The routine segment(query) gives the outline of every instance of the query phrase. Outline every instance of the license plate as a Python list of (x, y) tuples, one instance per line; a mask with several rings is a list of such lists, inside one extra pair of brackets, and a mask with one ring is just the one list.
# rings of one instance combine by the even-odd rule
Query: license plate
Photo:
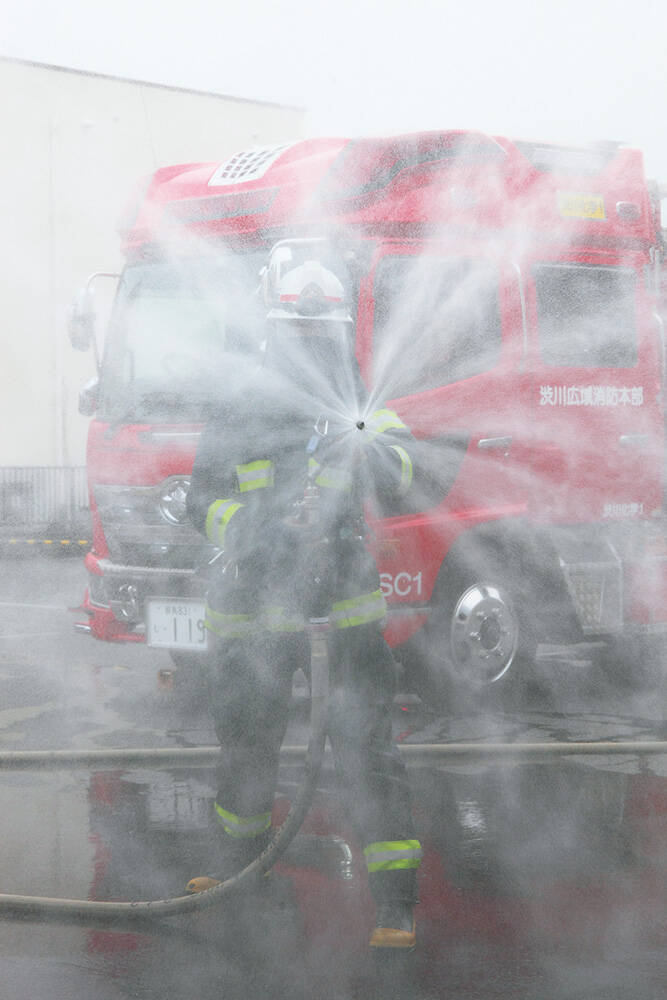
[(147, 642), (148, 646), (176, 649), (203, 650), (207, 649), (207, 632), (204, 626), (205, 607), (203, 602), (167, 599), (152, 599), (146, 602)]

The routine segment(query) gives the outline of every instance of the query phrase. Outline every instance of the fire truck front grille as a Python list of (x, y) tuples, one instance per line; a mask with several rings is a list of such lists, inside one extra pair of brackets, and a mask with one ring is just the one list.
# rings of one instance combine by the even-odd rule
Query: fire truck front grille
[(154, 487), (142, 487), (98, 485), (95, 490), (95, 497), (111, 560), (120, 565), (181, 569), (193, 568), (210, 558), (210, 547), (187, 520), (185, 512), (185, 498), (189, 482), (179, 477), (173, 477)]
[(121, 538), (111, 533), (106, 533), (110, 557), (117, 564), (132, 566), (144, 566), (152, 568), (177, 569), (191, 569), (211, 559), (210, 547), (203, 543), (199, 536), (185, 544), (174, 544), (172, 540), (163, 539), (159, 541), (148, 542)]
[(594, 562), (592, 563), (562, 563), (565, 579), (584, 633), (588, 635), (612, 633), (622, 628), (622, 599), (620, 567), (617, 562)]

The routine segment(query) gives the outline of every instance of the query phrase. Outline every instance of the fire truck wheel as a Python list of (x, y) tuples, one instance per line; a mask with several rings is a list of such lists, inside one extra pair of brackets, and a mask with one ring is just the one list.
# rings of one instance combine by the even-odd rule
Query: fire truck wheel
[(483, 567), (468, 566), (446, 569), (441, 582), (439, 597), (428, 625), (428, 670), (430, 684), (436, 697), (447, 699), (458, 696), (478, 696), (493, 689), (504, 690), (511, 684), (513, 690), (533, 676), (537, 642), (530, 626), (527, 602), (501, 565), (486, 562)]

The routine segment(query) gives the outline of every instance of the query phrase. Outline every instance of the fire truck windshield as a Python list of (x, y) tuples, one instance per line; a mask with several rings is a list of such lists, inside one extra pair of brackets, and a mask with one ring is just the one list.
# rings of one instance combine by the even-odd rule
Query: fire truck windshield
[(259, 253), (127, 265), (121, 280), (108, 335), (102, 367), (100, 418), (114, 422), (145, 420), (203, 420), (210, 413), (231, 373), (246, 361), (252, 361), (262, 338), (264, 310), (258, 290), (260, 272), (267, 254)]
[(501, 349), (501, 332), (498, 270), (492, 264), (482, 261), (440, 258), (435, 256), (406, 256), (390, 255), (380, 260), (376, 271), (374, 287), (375, 312), (374, 335), (375, 375), (386, 387), (386, 397), (391, 398), (441, 386), (490, 370), (498, 363)]

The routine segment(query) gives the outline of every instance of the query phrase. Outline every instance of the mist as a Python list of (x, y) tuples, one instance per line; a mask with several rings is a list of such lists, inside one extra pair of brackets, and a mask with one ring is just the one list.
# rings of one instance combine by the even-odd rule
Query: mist
[[(358, 225), (374, 196), (354, 203), (330, 226), (331, 202), (317, 195), (299, 204), (279, 235), (327, 239), (295, 247), (286, 269), (318, 259), (342, 281), (345, 295), (338, 324), (319, 339), (281, 328), (266, 280), (272, 239), (231, 248), (200, 225), (178, 226), (158, 198), (151, 253), (134, 252), (126, 213), (133, 184), (169, 163), (222, 163), (237, 152), (317, 136), (377, 137), (451, 128), (527, 141), (581, 146), (591, 159), (627, 155), (605, 139), (642, 149), (648, 178), (667, 179), (667, 144), (655, 118), (666, 81), (663, 6), (565, 3), (546, 10), (520, 2), (465, 10), (450, 4), (348, 5), (317, 13), (292, 3), (210, 11), (116, 7), (13, 5), (0, 51), (9, 99), (2, 118), (11, 141), (3, 202), (5, 303), (0, 619), (0, 673), (6, 685), (0, 723), (3, 751), (218, 746), (213, 706), (222, 664), (196, 644), (170, 647), (165, 607), (199, 601), (239, 565), (185, 517), (188, 483), (203, 424), (225, 412), (244, 433), (242, 463), (282, 449), (302, 460), (298, 477), (276, 485), (289, 524), (306, 521), (310, 460), (342, 489), (320, 489), (316, 554), (251, 528), (252, 551), (291, 612), (330, 613), (319, 580), (355, 533), (378, 565), (396, 679), (391, 728), (405, 759), (416, 833), (422, 845), (415, 954), (376, 957), (367, 948), (375, 918), (354, 797), (328, 754), (306, 822), (263, 886), (239, 893), (215, 909), (141, 928), (68, 927), (1, 917), (0, 954), (13, 995), (100, 996), (442, 997), (654, 998), (665, 980), (666, 753), (565, 753), (567, 742), (665, 740), (665, 653), (659, 593), (665, 554), (659, 336), (652, 262), (639, 238), (588, 242), (550, 198), (548, 171), (515, 204), (510, 226), (478, 224), (502, 188), (492, 163), (480, 182), (465, 154), (418, 176), (416, 194), (394, 188), (404, 216), (419, 203), (459, 219), (454, 231)], [(215, 768), (132, 768), (2, 772), (1, 892), (93, 900), (144, 900), (181, 896), (189, 879), (219, 871)], [(237, 689), (239, 719), (254, 690), (274, 692), (259, 734), (286, 726), (284, 746), (303, 746), (308, 740), (311, 686), (308, 648), (297, 642), (282, 668), (264, 596), (248, 606), (252, 692)], [(67, 311), (75, 292), (96, 269), (122, 275), (95, 294), (101, 375), (92, 418), (78, 411), (78, 391), (95, 373), (92, 353), (74, 354), (66, 342)], [(571, 198), (604, 196), (609, 230), (619, 232), (632, 160), (601, 195), (595, 169), (574, 171)], [(95, 469), (88, 498), (67, 486), (52, 489), (48, 516), (26, 498), (45, 492), (32, 468), (83, 470)], [(271, 814), (275, 829), (303, 779), (301, 760), (282, 755)], [(636, 621), (652, 626), (623, 636), (614, 629), (628, 605)], [(525, 743), (562, 746), (548, 758), (506, 748)], [(404, 424), (376, 433), (377, 413), (389, 410)], [(474, 744), (503, 746), (495, 760), (475, 758)], [(410, 751), (439, 743), (443, 754), (426, 763)], [(257, 490), (239, 496), (250, 512), (259, 506)], [(632, 567), (621, 588), (615, 571), (622, 560)], [(474, 745), (457, 758), (448, 744)], [(344, 161), (334, 181), (350, 183)]]

